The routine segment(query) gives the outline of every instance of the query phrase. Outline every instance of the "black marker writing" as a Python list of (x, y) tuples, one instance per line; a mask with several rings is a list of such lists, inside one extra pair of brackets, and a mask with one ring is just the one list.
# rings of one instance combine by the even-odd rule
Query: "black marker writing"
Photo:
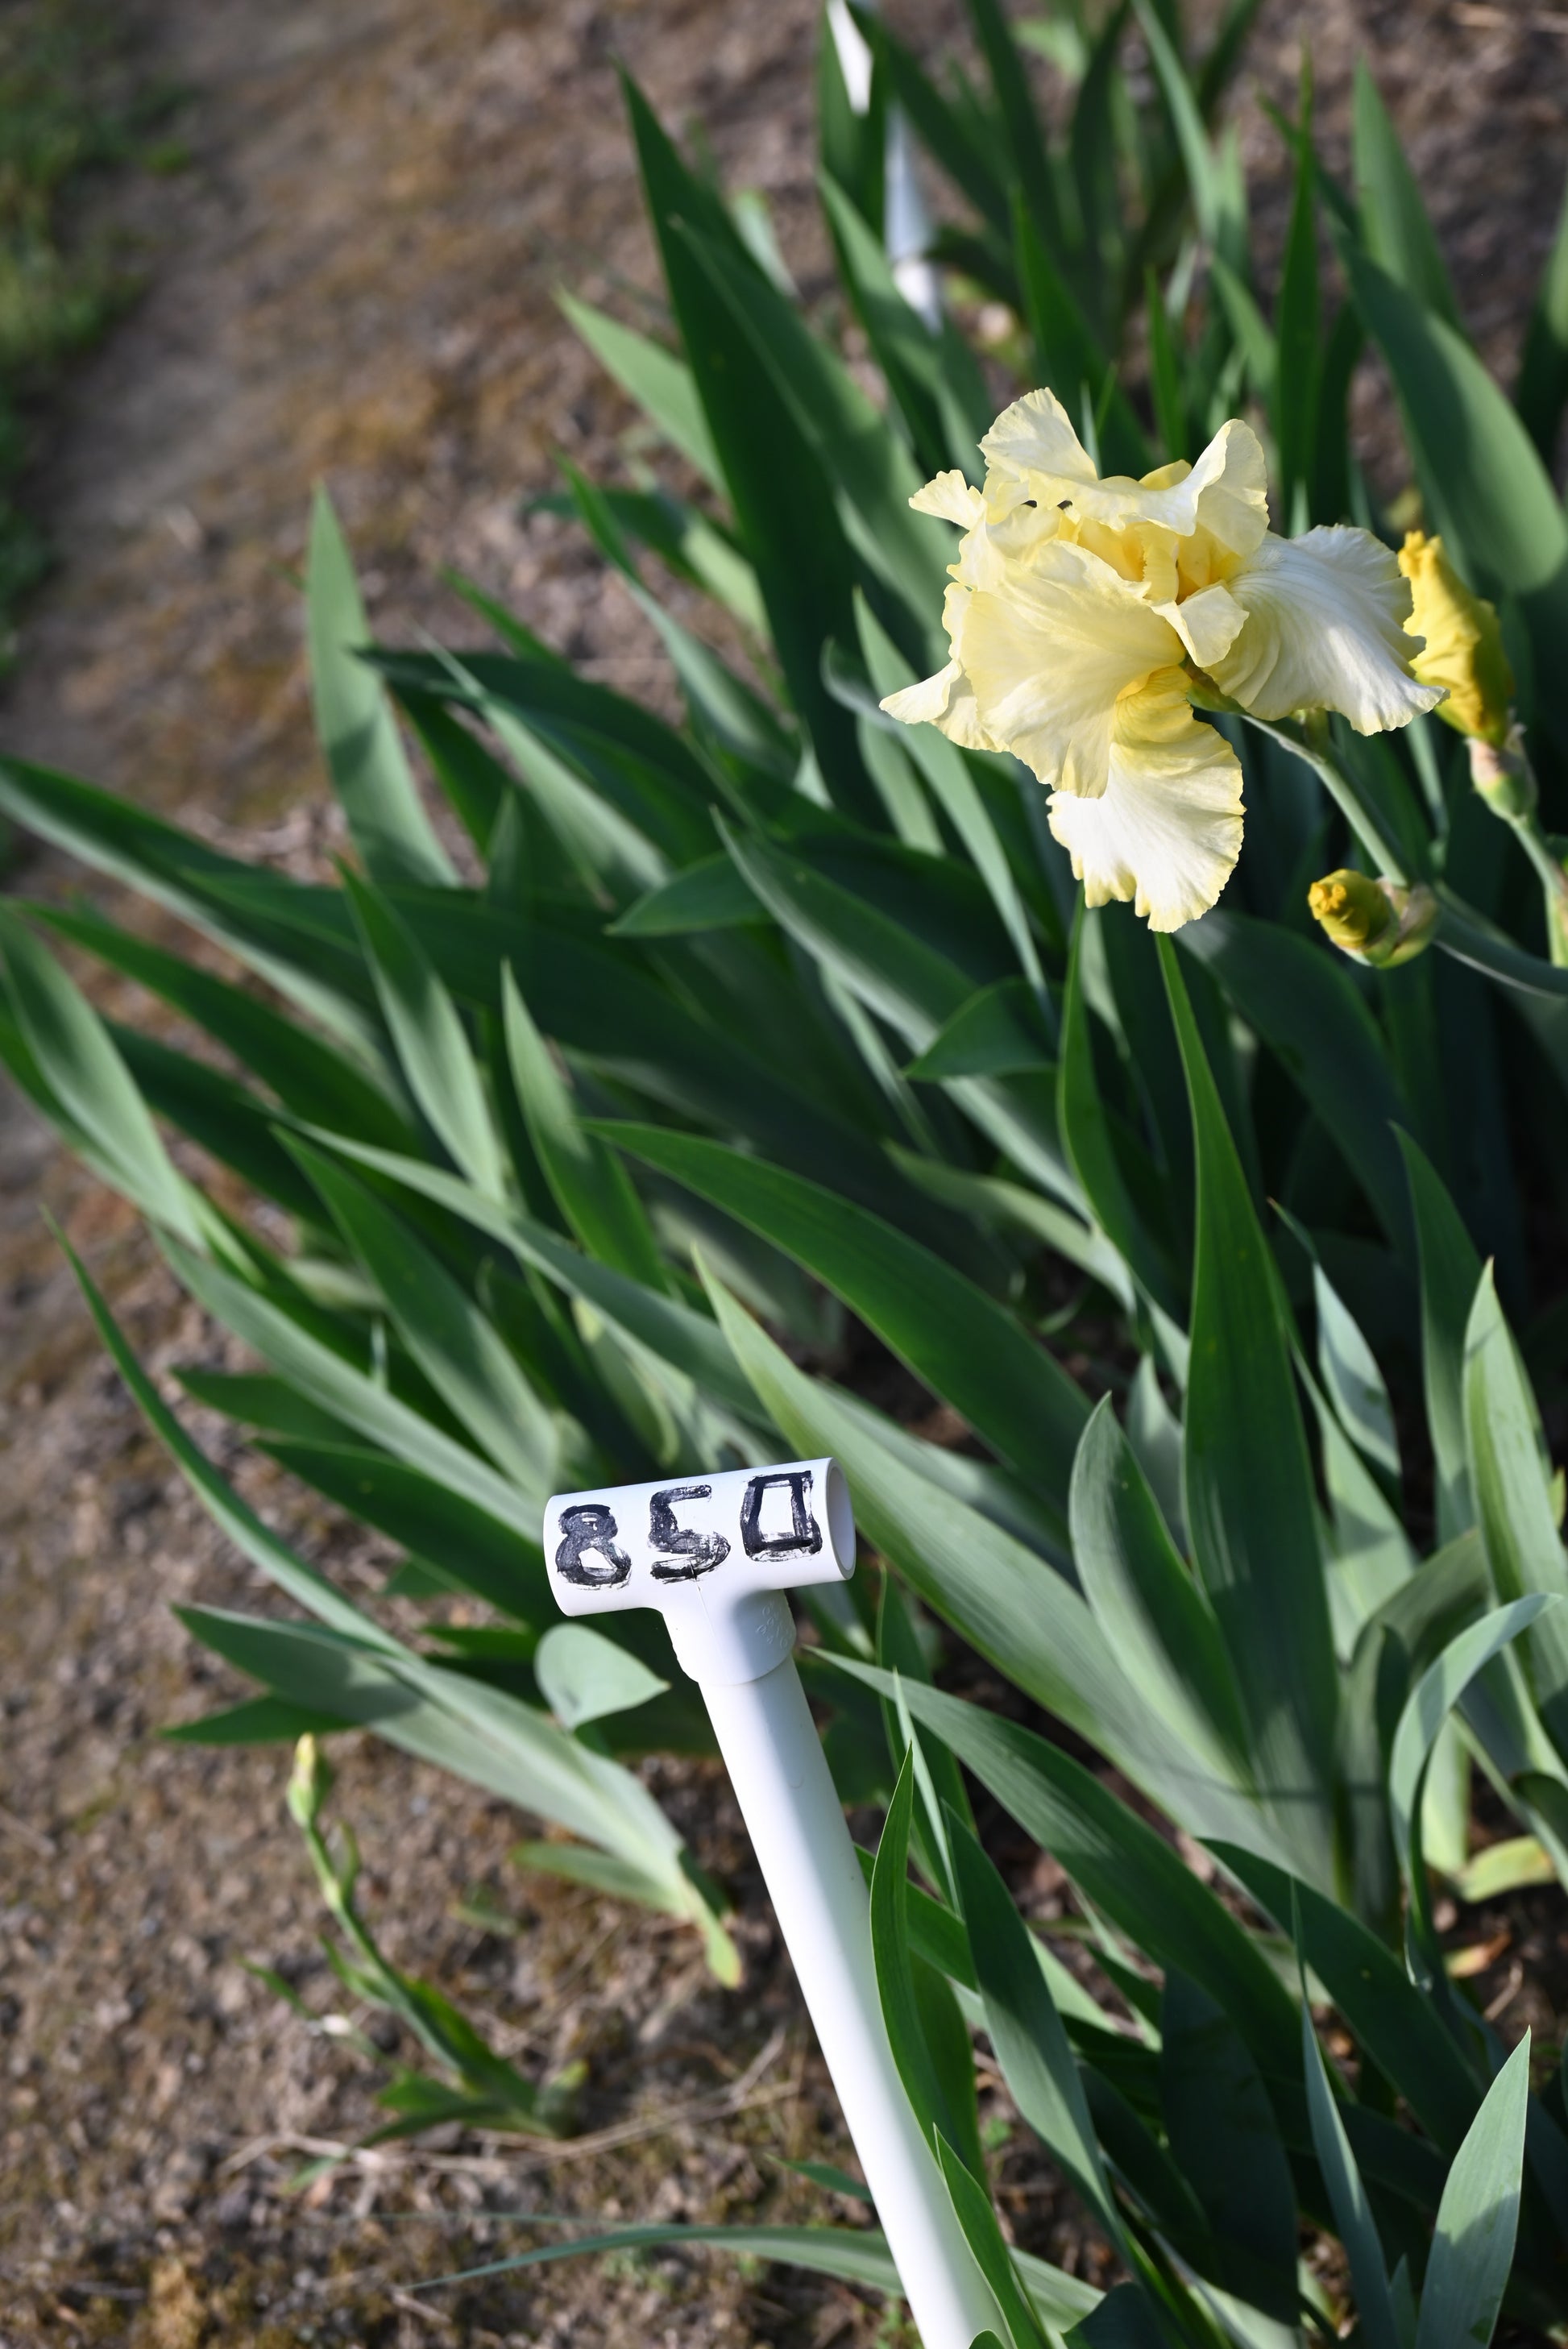
[[(747, 1557), (786, 1557), (813, 1556), (822, 1547), (822, 1534), (806, 1501), (814, 1481), (809, 1469), (758, 1475), (748, 1481), (738, 1517), (742, 1539)], [(788, 1533), (769, 1537), (761, 1534), (760, 1522), (763, 1496), (770, 1487), (786, 1486), (790, 1495), (791, 1528)]]
[[(618, 1528), (613, 1511), (602, 1505), (583, 1504), (563, 1509), (560, 1521), (562, 1539), (555, 1554), (554, 1567), (562, 1578), (578, 1586), (594, 1588), (619, 1587), (631, 1574), (631, 1558), (614, 1546)], [(590, 1562), (596, 1552), (598, 1562)]]
[(674, 1513), (675, 1503), (712, 1498), (712, 1485), (704, 1483), (676, 1485), (653, 1494), (650, 1503), (649, 1547), (664, 1554), (652, 1566), (653, 1578), (662, 1582), (688, 1581), (713, 1571), (729, 1554), (731, 1545), (723, 1535), (678, 1526)]

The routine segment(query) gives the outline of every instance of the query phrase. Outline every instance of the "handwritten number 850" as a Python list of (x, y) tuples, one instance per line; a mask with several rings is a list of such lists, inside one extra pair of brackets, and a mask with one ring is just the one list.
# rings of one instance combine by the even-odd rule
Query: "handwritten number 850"
[[(748, 1558), (809, 1557), (820, 1550), (822, 1536), (809, 1502), (813, 1481), (810, 1470), (761, 1473), (748, 1480), (738, 1516), (742, 1546)], [(714, 1571), (730, 1553), (731, 1545), (724, 1535), (678, 1524), (676, 1505), (712, 1498), (710, 1484), (684, 1484), (660, 1489), (650, 1497), (648, 1547), (656, 1553), (651, 1574), (662, 1583), (693, 1580)], [(583, 1503), (563, 1509), (554, 1566), (563, 1579), (583, 1588), (612, 1588), (624, 1584), (633, 1570), (630, 1557), (616, 1546), (619, 1531), (614, 1513), (603, 1503)], [(763, 1499), (769, 1489), (788, 1489), (790, 1522), (787, 1532), (767, 1536), (761, 1529)]]

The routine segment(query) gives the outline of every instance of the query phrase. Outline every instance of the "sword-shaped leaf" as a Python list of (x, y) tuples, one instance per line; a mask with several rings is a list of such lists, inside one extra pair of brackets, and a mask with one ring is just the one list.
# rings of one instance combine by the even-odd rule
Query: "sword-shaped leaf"
[(981, 215), (1004, 233), (1008, 222), (1008, 192), (1005, 160), (996, 143), (977, 136), (970, 116), (944, 97), (923, 70), (913, 52), (890, 29), (880, 12), (855, 9), (856, 22), (888, 75), (891, 90), (931, 156)]
[(1158, 0), (1132, 1), (1169, 112), (1199, 233), (1206, 244), (1234, 272), (1246, 268), (1248, 233), (1244, 191), (1223, 145), (1216, 146), (1205, 126), (1203, 104), (1184, 67)]
[(1312, 467), (1318, 417), (1318, 392), (1323, 354), (1318, 274), (1318, 234), (1315, 195), (1315, 158), (1312, 142), (1311, 77), (1304, 63), (1302, 127), (1293, 205), (1275, 310), (1277, 363), (1274, 419), (1280, 465), (1280, 500), (1286, 528), (1293, 527), (1296, 511), (1305, 512), (1305, 495)]
[[(1016, 2349), (1047, 2349), (1045, 2337), (1021, 2286), (1012, 2251), (1003, 2235), (988, 2193), (973, 2168), (955, 2150), (939, 2125), (934, 2130), (936, 2157), (959, 2224), (1005, 2323), (1007, 2337)], [(996, 2338), (989, 2329), (978, 2337), (981, 2343)]]
[(1233, 1846), (1214, 1841), (1210, 1847), (1225, 1868), (1295, 1942), (1304, 1964), (1319, 1982), (1364, 2050), (1408, 2103), (1422, 2125), (1440, 2146), (1458, 2146), (1475, 2112), (1478, 2091), (1467, 2065), (1431, 2003), (1411, 1981), (1402, 1963), (1376, 1934), (1342, 1907), (1269, 1862)]
[[(753, 2259), (797, 2267), (899, 2298), (903, 2292), (897, 2271), (880, 2230), (808, 2226), (750, 2227), (724, 2225), (698, 2226), (680, 2224), (615, 2227), (564, 2242), (552, 2243), (445, 2276), (421, 2282), (414, 2289), (428, 2292), (578, 2257), (691, 2244), (716, 2248), (739, 2259)], [(524, 2213), (516, 2223), (535, 2226), (562, 2223), (547, 2214)]]
[[(378, 1050), (372, 1026), (358, 1000), (364, 987), (353, 954), (335, 955), (250, 914), (255, 898), (226, 895), (226, 884), (246, 891), (257, 877), (253, 868), (121, 798), (65, 774), (14, 760), (0, 761), (0, 812), (98, 871), (127, 884), (222, 945), (373, 1064)], [(304, 894), (274, 875), (274, 898)]]
[(586, 1623), (556, 1622), (545, 1632), (532, 1659), (539, 1686), (556, 1719), (569, 1731), (604, 1717), (638, 1707), (670, 1686), (636, 1658)]
[[(247, 1086), (197, 1057), (178, 1051), (136, 1028), (107, 1022), (106, 1032), (135, 1085), (146, 1110), (167, 1121), (238, 1174), (251, 1187), (308, 1223), (316, 1219), (309, 1190), (279, 1138), (279, 1112)], [(165, 1220), (156, 1210), (148, 1209), (154, 1221)], [(192, 1192), (192, 1212), (201, 1213)]]
[(1212, 1605), (1249, 1716), (1254, 1781), (1262, 1796), (1291, 1822), (1304, 1875), (1325, 1885), (1332, 1880), (1332, 1761), (1338, 1684), (1315, 1528), (1315, 1497), (1274, 1268), (1222, 1112), (1172, 949), (1161, 940), (1161, 952), (1190, 1092), (1198, 1165), (1197, 1243), (1185, 1431), (1184, 1492), (1195, 1562)]
[(1038, 1961), (1037, 1948), (1003, 1880), (974, 1835), (954, 1816), (949, 1827), (957, 1892), (992, 2044), (1012, 2098), (1027, 2124), (1063, 2166), (1114, 2242), (1122, 2240), (1122, 2227), (1066, 2031)]
[(1563, 1600), (1546, 1593), (1535, 1593), (1494, 1609), (1457, 1635), (1419, 1679), (1404, 1705), (1393, 1742), (1387, 1775), (1391, 1827), (1410, 1903), (1406, 1942), (1431, 1982), (1440, 1977), (1441, 1956), (1431, 1919), (1430, 1899), (1421, 1847), (1421, 1799), (1432, 1752), (1441, 1727), (1478, 1675), (1508, 1646), (1549, 1609), (1560, 1612)]
[[(820, 959), (872, 1012), (892, 1026), (916, 1053), (924, 1050), (973, 992), (973, 979), (952, 960), (854, 892), (822, 875), (799, 854), (752, 835), (742, 836), (721, 826), (729, 851), (752, 890), (780, 924), (813, 957)], [(947, 1090), (992, 1138), (1052, 1194), (1079, 1206), (1078, 1185), (1068, 1168), (1057, 1133), (1053, 1089), (1043, 1076), (947, 1079)]]
[(831, 790), (850, 807), (872, 813), (872, 793), (855, 750), (852, 723), (826, 692), (820, 678), (820, 646), (830, 638), (851, 641), (853, 569), (829, 475), (820, 464), (772, 367), (759, 366), (743, 319), (700, 260), (693, 232), (723, 255), (728, 281), (752, 277), (758, 293), (779, 302), (748, 255), (717, 195), (688, 171), (639, 90), (628, 79), (623, 84), (644, 184), (675, 316), (744, 550), (756, 567), (776, 655)]
[(766, 924), (768, 916), (731, 859), (722, 853), (700, 860), (645, 894), (609, 926), (609, 936), (636, 939), (690, 935), (712, 929)]
[(557, 297), (565, 316), (604, 368), (702, 477), (722, 495), (726, 486), (690, 368), (678, 356), (571, 295), (562, 291)]
[(1027, 72), (998, 0), (968, 0), (968, 11), (988, 72), (1013, 185), (1019, 192), (1042, 244), (1065, 251), (1069, 239), (1045, 129), (1032, 99)]
[(620, 1160), (581, 1119), (570, 1091), (529, 1012), (509, 966), (502, 974), (503, 1026), (510, 1066), (532, 1143), (557, 1205), (574, 1234), (591, 1255), (653, 1290), (667, 1290), (670, 1278), (646, 1212)]
[[(1292, 2000), (1263, 1952), (1218, 1899), (1192, 1875), (1171, 1847), (1084, 1765), (1030, 1730), (933, 1687), (904, 1682), (903, 1697), (917, 1722), (939, 1736), (1029, 1835), (1054, 1856), (1089, 1901), (1157, 1965), (1186, 1971), (1233, 2020), (1270, 2086), (1295, 2077), (1296, 2029)], [(890, 1694), (894, 1677), (856, 1659), (840, 1657), (836, 1667)]]
[(261, 1443), (258, 1448), (340, 1506), (390, 1536), (416, 1558), (429, 1563), (513, 1619), (535, 1625), (553, 1620), (554, 1603), (540, 1547), (521, 1530), (457, 1494), (407, 1461), (366, 1446), (283, 1434)]
[(1181, 932), (1181, 945), (1212, 972), (1235, 1008), (1268, 1045), (1317, 1112), (1325, 1129), (1355, 1173), (1396, 1249), (1408, 1254), (1410, 1228), (1408, 1198), (1398, 1154), (1397, 1130), (1409, 1123), (1376, 1023), (1348, 977), (1329, 950), (1294, 936), (1279, 925), (1218, 910)]
[[(1036, 941), (1019, 885), (992, 816), (962, 751), (933, 725), (903, 729), (908, 751), (981, 876), (1013, 943), (1023, 971), (1047, 1017), (1049, 1013)], [(860, 640), (874, 693), (882, 698), (915, 682), (915, 672), (884, 630), (865, 597), (857, 594), (856, 606)]]
[(1140, 1213), (1119, 1161), (1096, 1067), (1082, 969), (1087, 916), (1081, 914), (1074, 930), (1062, 1015), (1061, 1053), (1057, 1080), (1057, 1114), (1063, 1144), (1095, 1218), (1146, 1293), (1172, 1319), (1185, 1319), (1185, 1300), (1168, 1255)]
[(346, 872), (345, 889), (378, 999), (411, 1092), (439, 1139), (470, 1179), (492, 1196), (501, 1197), (505, 1185), (504, 1164), (489, 1108), (480, 1069), (455, 1003), (409, 923), (380, 892)]
[(921, 469), (932, 474), (954, 464), (967, 471), (977, 471), (976, 445), (991, 421), (993, 404), (977, 361), (967, 342), (945, 316), (934, 329), (908, 302), (897, 283), (883, 243), (838, 181), (826, 170), (819, 175), (819, 189), (847, 288), (906, 425)]
[(922, 1245), (833, 1192), (718, 1143), (662, 1127), (604, 1123), (593, 1130), (722, 1208), (809, 1268), (872, 1327), (936, 1394), (951, 1402), (1000, 1454), (1062, 1506), (1088, 1405), (1080, 1392), (1045, 1349), (1029, 1338), (1013, 1315)]
[(1528, 2105), (1531, 2034), (1528, 2031), (1500, 2070), (1456, 2158), (1444, 2189), (1421, 2295), (1416, 2349), (1488, 2349), (1500, 2313), (1512, 2262), (1520, 2210)]
[(40, 905), (18, 906), (158, 995), (201, 1026), (299, 1117), (336, 1124), (387, 1147), (407, 1146), (409, 1132), (385, 1089), (371, 1081), (361, 1065), (296, 1021), (291, 1021), (252, 993), (112, 924), (90, 907)]
[(1348, 2261), (1361, 2331), (1369, 2349), (1403, 2349), (1382, 2243), (1362, 2178), (1354, 2157), (1313, 2025), (1305, 1977), (1302, 1983), (1301, 2034), (1312, 2137), (1334, 2212), (1335, 2223)]
[(649, 842), (677, 865), (707, 852), (713, 841), (707, 812), (714, 795), (714, 776), (690, 741), (654, 713), (602, 684), (580, 676), (560, 659), (474, 651), (456, 661), (441, 654), (398, 651), (377, 652), (374, 665), (399, 691), (408, 688), (471, 709), (486, 700), (511, 711)]
[[(703, 1903), (679, 1865), (679, 1839), (652, 1798), (632, 1775), (578, 1744), (515, 1699), (419, 1658), (358, 1609), (265, 1526), (198, 1449), (155, 1392), (88, 1276), (67, 1248), (96, 1324), (136, 1402), (222, 1531), (274, 1582), (320, 1619), (310, 1658), (309, 1700), (349, 1719), (374, 1718), (393, 1740), (602, 1845), (637, 1870), (658, 1905), (695, 1919)], [(224, 1623), (247, 1626), (248, 1653), (260, 1658), (259, 1640), (306, 1636), (312, 1627), (228, 1617)], [(287, 1671), (280, 1693), (289, 1695), (297, 1676)]]
[(325, 490), (318, 485), (314, 504), (306, 574), (307, 631), (316, 723), (334, 787), (368, 874), (379, 883), (400, 881), (438, 885), (456, 882), (457, 874), (423, 808), (385, 688), (377, 674), (357, 657), (368, 639), (368, 626), (348, 550)]
[(749, 377), (770, 376), (817, 467), (835, 487), (857, 552), (903, 608), (910, 649), (936, 651), (932, 628), (944, 578), (940, 536), (910, 510), (909, 499), (921, 487), (920, 472), (884, 417), (831, 349), (813, 335), (785, 296), (740, 259), (730, 243), (703, 234), (694, 223), (680, 231), (698, 266), (737, 322), (750, 356)]
[(906, 1912), (908, 1860), (914, 1785), (913, 1747), (905, 1755), (882, 1830), (871, 1885), (871, 1937), (879, 1995), (894, 2059), (923, 2135), (937, 2129), (951, 2142), (963, 2145), (973, 2168), (983, 2172), (972, 2063), (950, 1986), (911, 1951)]
[(1417, 182), (1364, 57), (1357, 63), (1352, 107), (1352, 167), (1362, 235), (1371, 258), (1428, 310), (1460, 330), (1461, 322), (1449, 276)]
[(1439, 1537), (1450, 1540), (1474, 1521), (1474, 1505), (1470, 1485), (1463, 1395), (1465, 1334), (1481, 1276), (1481, 1260), (1445, 1187), (1418, 1146), (1403, 1133), (1399, 1136), (1418, 1240), (1421, 1294), (1422, 1361), (1426, 1414), (1435, 1461)]
[[(1498, 1597), (1508, 1601), (1535, 1591), (1568, 1598), (1568, 1570), (1552, 1492), (1552, 1469), (1535, 1402), (1497, 1297), (1489, 1266), (1478, 1287), (1465, 1337), (1464, 1403), (1469, 1481)], [(1554, 1608), (1529, 1637), (1524, 1651), (1527, 1678), (1560, 1752), (1568, 1750), (1568, 1610)]]
[(87, 999), (26, 926), (8, 911), (0, 911), (0, 952), (15, 1025), (44, 1082), (116, 1183), (152, 1220), (197, 1247), (205, 1245), (196, 1195), (170, 1161), (146, 1102), (103, 1022)]
[(1343, 1428), (1360, 1452), (1398, 1490), (1400, 1464), (1393, 1411), (1385, 1381), (1373, 1352), (1349, 1309), (1314, 1257), (1314, 1295), (1317, 1321), (1317, 1359), (1320, 1376)]
[(293, 1700), (338, 1714), (526, 1811), (550, 1817), (611, 1851), (620, 1864), (623, 1894), (672, 1913), (693, 1916), (696, 1895), (678, 1866), (678, 1844), (667, 1822), (631, 1774), (581, 1744), (536, 1709), (499, 1690), (417, 1656), (395, 1642), (379, 1645), (335, 1628), (201, 1608), (177, 1609), (187, 1629), (237, 1668)]
[(536, 1506), (517, 1485), (329, 1346), (274, 1301), (231, 1273), (170, 1240), (167, 1251), (180, 1278), (215, 1318), (253, 1349), (307, 1399), (381, 1449), (407, 1459), (460, 1495), (509, 1524), (531, 1525)]
[(1545, 463), (1552, 464), (1564, 404), (1568, 398), (1568, 198), (1565, 194), (1555, 236), (1532, 312), (1514, 394), (1516, 409)]
[(730, 1408), (755, 1415), (757, 1403), (711, 1319), (662, 1291), (654, 1292), (576, 1247), (517, 1207), (498, 1203), (456, 1175), (421, 1161), (326, 1138), (346, 1156), (391, 1178), (495, 1237), (567, 1294), (581, 1299), (637, 1346), (645, 1348)]
[(1238, 2297), (1287, 2325), (1296, 2319), (1296, 2196), (1288, 2159), (1264, 2081), (1242, 2036), (1214, 2001), (1177, 1968), (1167, 1971), (1161, 2006), (1161, 2109), (1171, 2155), (1204, 2209), (1218, 2251), (1218, 2281)]
[(1248, 1729), (1243, 1699), (1210, 1602), (1178, 1555), (1145, 1478), (1106, 1398), (1099, 1404), (1082, 1436), (1073, 1471), (1069, 1516), (1074, 1554), (1083, 1588), (1102, 1630), (1143, 1701), (1220, 1775), (1245, 1787), (1250, 1771)]
[(303, 1138), (292, 1138), (289, 1147), (319, 1193), (346, 1247), (363, 1268), (385, 1303), (405, 1345), (449, 1410), (519, 1489), (520, 1500), (524, 1494), (542, 1504), (560, 1467), (561, 1428), (496, 1330), (464, 1288), (411, 1229), (379, 1196)]

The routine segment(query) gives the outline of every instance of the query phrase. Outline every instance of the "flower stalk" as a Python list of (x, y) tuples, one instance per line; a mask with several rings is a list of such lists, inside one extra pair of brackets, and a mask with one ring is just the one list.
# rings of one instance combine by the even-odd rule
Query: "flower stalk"
[(1405, 854), (1357, 784), (1339, 765), (1330, 751), (1326, 718), (1320, 712), (1305, 720), (1266, 721), (1247, 711), (1242, 713), (1250, 724), (1312, 767), (1343, 815), (1367, 858), (1389, 882), (1408, 887), (1415, 879)]

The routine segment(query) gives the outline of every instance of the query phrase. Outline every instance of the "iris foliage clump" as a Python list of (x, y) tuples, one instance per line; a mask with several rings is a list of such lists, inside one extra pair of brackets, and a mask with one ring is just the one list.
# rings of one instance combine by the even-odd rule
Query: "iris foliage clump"
[[(1356, 2319), (1374, 2349), (1441, 2349), (1558, 2318), (1568, 2278), (1568, 2113), (1553, 2063), (1508, 2042), (1446, 1965), (1438, 1897), (1568, 1869), (1568, 1565), (1537, 1393), (1556, 1393), (1563, 1341), (1525, 1240), (1561, 1216), (1568, 1042), (1559, 821), (1568, 782), (1568, 523), (1549, 468), (1568, 381), (1568, 243), (1553, 254), (1512, 399), (1473, 352), (1413, 179), (1371, 82), (1357, 85), (1351, 184), (1318, 162), (1309, 98), (1279, 125), (1295, 190), (1278, 285), (1259, 280), (1234, 129), (1216, 126), (1253, 10), (1238, 0), (1199, 55), (1169, 0), (1048, 20), (1065, 128), (1048, 136), (997, 0), (970, 0), (985, 79), (940, 85), (876, 18), (863, 107), (823, 41), (821, 199), (842, 295), (887, 395), (800, 306), (757, 213), (688, 166), (634, 88), (626, 99), (669, 301), (662, 340), (572, 301), (573, 321), (669, 447), (669, 465), (627, 487), (566, 474), (563, 497), (664, 640), (686, 704), (678, 727), (588, 679), (475, 592), (493, 641), (430, 651), (371, 647), (342, 533), (318, 503), (306, 579), (316, 719), (355, 854), (333, 887), (253, 867), (77, 780), (5, 761), (0, 810), (183, 921), (205, 944), (188, 960), (76, 904), (5, 910), (0, 1047), (15, 1077), (86, 1161), (144, 1211), (179, 1281), (259, 1366), (184, 1381), (294, 1475), (400, 1543), (399, 1594), (484, 1602), (404, 1640), (264, 1526), (186, 1434), (82, 1277), (124, 1377), (222, 1527), (300, 1609), (287, 1619), (191, 1609), (190, 1627), (261, 1690), (187, 1735), (279, 1741), (365, 1726), (551, 1823), (525, 1859), (692, 1921), (722, 1979), (737, 1972), (719, 1897), (627, 1764), (647, 1751), (707, 1751), (707, 1728), (652, 1619), (558, 1624), (538, 1535), (551, 1491), (833, 1452), (878, 1566), (815, 1620), (805, 1664), (845, 1798), (886, 1806), (870, 1897), (889, 2033), (1014, 2349), (1057, 2338), (1264, 2344)], [(1130, 855), (1107, 869), (1047, 812), (1105, 771), (1014, 758), (1006, 724), (908, 701), (964, 650), (941, 624), (956, 537), (909, 502), (933, 476), (971, 528), (997, 394), (957, 323), (979, 300), (1007, 311), (1019, 369), (1081, 485), (1158, 531), (1188, 463), (1229, 426), (1288, 571), (1308, 533), (1350, 531), (1381, 595), (1395, 719), (1334, 693), (1270, 694), (1197, 627), (1191, 532), (1151, 670), (1246, 816), (1202, 902), (1155, 906)], [(564, 2084), (528, 2084), (378, 1960), (309, 1795), (299, 1800), (358, 1985), (415, 2020), (446, 2088), (394, 2087), (395, 2127), (449, 2114), (564, 2126)], [(970, 2033), (986, 2037), (1022, 2120), (1068, 2172), (1126, 2277), (1108, 2296), (1012, 2248), (987, 2191)], [(886, 117), (895, 106), (952, 202), (932, 250), (949, 305), (915, 307), (884, 242)], [(1030, 1928), (975, 1831), (975, 1786), (1066, 1870), (1095, 1962), (1086, 1970)], [(140, 982), (221, 1047), (227, 1067), (98, 1017), (46, 946), (46, 933)], [(1392, 382), (1414, 485), (1395, 526), (1351, 448), (1348, 391), (1364, 351)], [(823, 1373), (853, 1323), (973, 1438), (939, 1444)], [(827, 2228), (732, 2240), (892, 2286), (875, 2233)], [(1028, 1726), (934, 1682), (923, 1617), (1015, 1684)], [(196, 1142), (286, 1219), (276, 1246), (170, 1155), (168, 1129)], [(745, 675), (661, 600), (670, 574), (721, 606)], [(1209, 583), (1256, 616), (1222, 534)], [(1301, 2250), (1326, 2232), (1344, 2246), (1332, 2290)], [(1112, 557), (1081, 528), (1066, 568)]]

